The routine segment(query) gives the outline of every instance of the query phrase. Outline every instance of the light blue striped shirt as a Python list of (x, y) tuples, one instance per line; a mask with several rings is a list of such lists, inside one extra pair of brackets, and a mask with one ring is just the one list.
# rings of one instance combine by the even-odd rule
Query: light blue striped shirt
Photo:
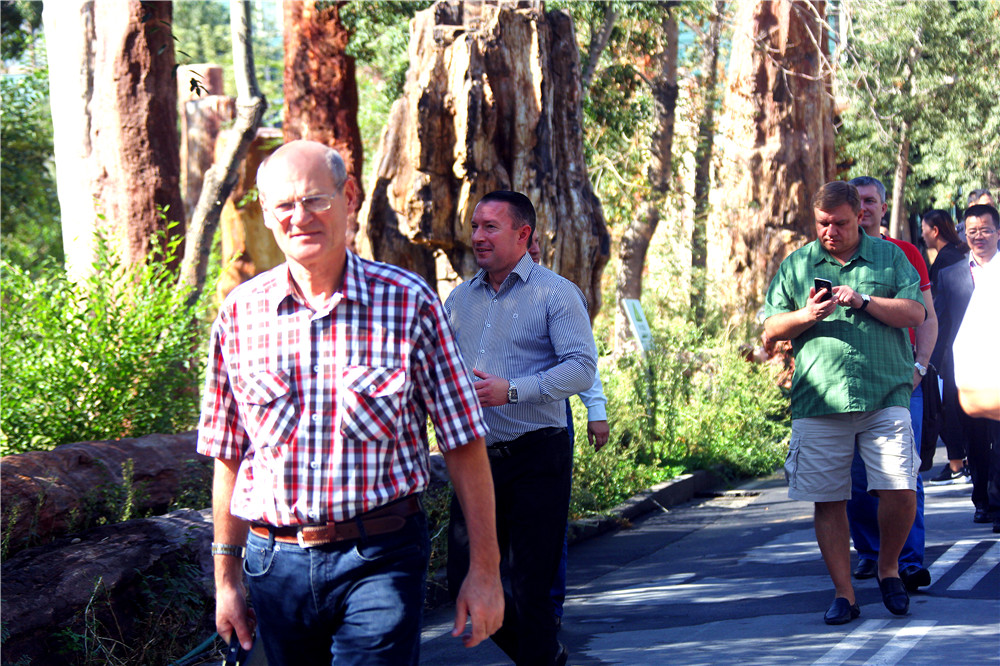
[(445, 304), (467, 371), (478, 370), (507, 379), (515, 384), (518, 394), (518, 404), (483, 408), (489, 430), (487, 444), (510, 441), (528, 432), (548, 427), (567, 427), (564, 399), (592, 388), (595, 380), (597, 355), (584, 295), (576, 285), (543, 266), (536, 265), (526, 252), (496, 293), (490, 285), (486, 271), (482, 269), (471, 279), (458, 286), (448, 297)]

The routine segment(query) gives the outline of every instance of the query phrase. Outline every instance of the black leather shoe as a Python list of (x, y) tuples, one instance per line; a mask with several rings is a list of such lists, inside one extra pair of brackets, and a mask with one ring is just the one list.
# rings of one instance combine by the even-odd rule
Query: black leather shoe
[(990, 511), (983, 509), (976, 508), (973, 519), (973, 523), (988, 523), (992, 522), (992, 517)]
[(896, 615), (905, 615), (908, 611), (909, 597), (901, 579), (897, 577), (891, 577), (879, 580), (879, 585), (882, 595), (884, 605), (890, 612)]
[(846, 598), (836, 597), (824, 617), (825, 623), (829, 625), (838, 625), (845, 624), (860, 616), (860, 606), (856, 603), (851, 605)]
[(854, 578), (860, 580), (874, 578), (877, 574), (878, 565), (876, 560), (865, 558), (860, 558), (856, 567), (853, 571)]
[(914, 592), (920, 587), (930, 585), (931, 581), (930, 571), (915, 564), (904, 568), (899, 571), (901, 579), (905, 588), (909, 592)]

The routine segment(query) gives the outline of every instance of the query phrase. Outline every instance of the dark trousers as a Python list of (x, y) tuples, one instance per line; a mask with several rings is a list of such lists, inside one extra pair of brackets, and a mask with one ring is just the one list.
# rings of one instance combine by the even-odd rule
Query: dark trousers
[[(555, 621), (550, 593), (562, 553), (570, 494), (572, 457), (570, 440), (565, 429), (546, 429), (527, 434), (508, 444), (510, 453), (507, 457), (490, 457), (496, 501), (496, 518), (505, 600), (504, 624), (491, 638), (518, 666), (539, 665), (548, 666), (553, 663), (558, 650)], [(452, 598), (457, 595), (469, 565), (469, 547), (466, 523), (457, 499), (452, 497), (449, 532), (448, 581)]]
[(1000, 511), (1000, 423), (987, 419), (970, 417), (961, 411), (958, 418), (966, 438), (967, 446), (967, 462), (973, 486), (972, 501), (977, 509)]

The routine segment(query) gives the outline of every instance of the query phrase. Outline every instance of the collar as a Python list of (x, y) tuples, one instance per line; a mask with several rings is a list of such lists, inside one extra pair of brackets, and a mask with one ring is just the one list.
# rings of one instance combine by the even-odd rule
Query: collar
[[(861, 260), (870, 263), (874, 260), (872, 254), (874, 248), (875, 238), (870, 236), (859, 226), (860, 241), (854, 253), (842, 266), (846, 266), (856, 260)], [(814, 265), (826, 262), (841, 266), (840, 262), (829, 253), (822, 245), (818, 238), (810, 244), (809, 257)]]
[(1000, 263), (996, 261), (997, 257), (1000, 256), (1000, 251), (994, 254), (989, 261), (984, 264), (980, 264), (976, 259), (971, 250), (968, 255), (968, 259), (970, 267), (971, 268), (983, 267), (988, 265), (992, 265)]
[[(519, 277), (523, 283), (527, 281), (536, 264), (531, 258), (529, 252), (524, 254), (505, 279), (504, 285), (510, 280), (512, 275)], [(483, 286), (490, 286), (489, 279), (486, 269), (481, 269), (474, 275), (473, 280), (478, 282)]]
[[(335, 292), (334, 302), (339, 302), (343, 300), (350, 300), (367, 306), (370, 302), (370, 295), (368, 291), (365, 268), (361, 258), (347, 250), (345, 264), (344, 277), (339, 290)], [(279, 295), (273, 304), (273, 308), (276, 312), (287, 299), (292, 299), (299, 303), (303, 302), (286, 262), (276, 271), (275, 280), (275, 288)], [(339, 292), (340, 298), (335, 297)]]

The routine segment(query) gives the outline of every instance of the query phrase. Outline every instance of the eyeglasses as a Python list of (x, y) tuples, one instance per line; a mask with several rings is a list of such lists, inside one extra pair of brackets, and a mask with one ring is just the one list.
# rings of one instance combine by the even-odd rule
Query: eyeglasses
[(301, 204), (302, 208), (306, 211), (313, 213), (323, 212), (331, 208), (336, 195), (317, 194), (278, 203), (271, 208), (278, 219), (285, 220), (293, 215), (297, 204)]
[(987, 238), (998, 232), (994, 229), (984, 228), (982, 229), (966, 229), (965, 235), (969, 238)]

